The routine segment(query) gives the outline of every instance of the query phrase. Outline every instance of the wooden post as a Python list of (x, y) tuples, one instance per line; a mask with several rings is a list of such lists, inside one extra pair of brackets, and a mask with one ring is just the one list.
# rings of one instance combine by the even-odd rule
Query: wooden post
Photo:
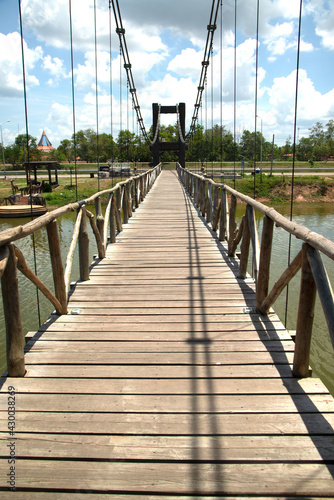
[(226, 238), (228, 241), (229, 237), (228, 229), (229, 223), (228, 206), (228, 202), (226, 190), (227, 189), (223, 188), (221, 194), (221, 210), (220, 214), (219, 233), (219, 241), (224, 241)]
[(2, 292), (6, 330), (7, 362), (8, 373), (10, 377), (23, 377), (25, 373), (24, 348), (24, 344), (22, 324), (19, 298), (18, 279), (16, 265), (15, 249), (13, 243), (8, 244), (9, 251), (9, 255), (6, 267), (1, 280), (2, 284)]
[(100, 232), (95, 222), (95, 219), (93, 213), (92, 213), (86, 209), (86, 214), (89, 220), (93, 233), (94, 233), (97, 245), (99, 259), (101, 259), (105, 258), (105, 250), (103, 242), (103, 234), (101, 238), (101, 236)]
[(253, 261), (254, 277), (256, 284), (258, 280), (259, 263), (260, 257), (260, 248), (258, 235), (255, 216), (255, 210), (253, 206), (247, 205), (248, 216), (248, 220), (251, 238), (253, 250)]
[(101, 200), (100, 196), (98, 196), (95, 200), (96, 220), (96, 224), (100, 233), (101, 237), (101, 239), (103, 239), (104, 229), (104, 219), (102, 215)]
[(128, 207), (127, 198), (126, 187), (125, 185), (121, 188), (123, 192), (123, 196), (121, 196), (122, 202), (123, 216), (123, 220), (124, 224), (127, 224), (129, 219)]
[(110, 218), (110, 243), (116, 243), (116, 220), (115, 222), (116, 214), (116, 206), (115, 197), (113, 194), (112, 199), (110, 202), (111, 203)]
[(116, 192), (116, 216), (117, 228), (120, 233), (122, 230), (122, 217), (121, 198), (121, 187), (119, 187)]
[(241, 245), (241, 254), (240, 258), (238, 278), (245, 279), (247, 275), (247, 269), (249, 253), (250, 239), (250, 234), (248, 218), (248, 214), (247, 209), (244, 216), (243, 231), (243, 235)]
[(128, 182), (125, 187), (126, 198), (128, 209), (128, 214), (129, 218), (131, 218), (133, 214), (132, 211), (132, 188), (131, 190), (132, 183)]
[(213, 207), (212, 224), (212, 228), (215, 233), (217, 231), (219, 214), (220, 207), (219, 200), (219, 186), (215, 185), (214, 187), (213, 198)]
[(272, 245), (273, 231), (274, 223), (272, 219), (266, 215), (263, 220), (263, 226), (261, 242), (260, 260), (259, 269), (258, 279), (256, 293), (256, 311), (259, 312), (260, 307), (268, 294), (269, 279), (270, 273), (270, 269), (271, 255)]
[(229, 225), (229, 229), (228, 250), (228, 256), (230, 257), (234, 257), (234, 252), (232, 252), (233, 244), (237, 231), (236, 216), (237, 200), (236, 196), (232, 195), (231, 196), (231, 204), (230, 208)]
[(295, 350), (293, 364), (293, 375), (296, 377), (307, 377), (309, 374), (309, 361), (312, 331), (316, 293), (316, 287), (309, 261), (307, 257), (307, 250), (308, 246), (305, 242), (302, 247), (302, 263), (301, 282), (296, 332)]
[(53, 273), (53, 278), (55, 291), (55, 295), (61, 305), (62, 309), (62, 314), (67, 314), (67, 301), (65, 280), (64, 269), (61, 254), (61, 250), (57, 219), (47, 225), (47, 231), (49, 246), (51, 262)]
[(202, 179), (201, 182), (201, 213), (203, 217), (205, 216), (206, 208), (206, 183), (205, 179)]
[(83, 282), (89, 280), (89, 238), (87, 228), (86, 209), (84, 205), (81, 209), (82, 211), (82, 217), (80, 226), (79, 237), (78, 246), (79, 244), (79, 256), (80, 278)]
[(210, 223), (212, 219), (212, 197), (212, 184), (210, 183), (208, 183), (207, 205), (206, 214), (206, 219), (207, 223)]

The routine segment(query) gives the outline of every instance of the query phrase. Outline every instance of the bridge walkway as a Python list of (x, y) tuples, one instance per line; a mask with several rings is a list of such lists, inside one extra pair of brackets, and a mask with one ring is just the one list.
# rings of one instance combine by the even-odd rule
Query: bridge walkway
[[(334, 402), (324, 386), (316, 377), (300, 380), (291, 377), (291, 365), (294, 346), (288, 333), (274, 312), (265, 317), (252, 313), (255, 301), (253, 280), (237, 280), (237, 260), (228, 258), (225, 248), (207, 228), (183, 190), (174, 172), (163, 171), (149, 194), (119, 235), (115, 244), (109, 245), (106, 258), (94, 265), (88, 282), (77, 283), (70, 298), (68, 315), (50, 318), (35, 335), (29, 333), (26, 356), (27, 376), (21, 379), (3, 379), (1, 402), (1, 490), (7, 487), (9, 439), (14, 443), (16, 499), (109, 498), (139, 498), (210, 497), (313, 498), (334, 497)], [(6, 414), (8, 385), (15, 389), (16, 420), (15, 435), (9, 438)]]

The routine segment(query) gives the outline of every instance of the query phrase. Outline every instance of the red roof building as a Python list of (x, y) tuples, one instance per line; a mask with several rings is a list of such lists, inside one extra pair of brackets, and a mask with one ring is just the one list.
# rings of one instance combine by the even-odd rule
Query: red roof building
[(47, 136), (44, 129), (40, 140), (38, 144), (37, 149), (40, 150), (47, 152), (48, 152), (55, 149), (52, 145)]

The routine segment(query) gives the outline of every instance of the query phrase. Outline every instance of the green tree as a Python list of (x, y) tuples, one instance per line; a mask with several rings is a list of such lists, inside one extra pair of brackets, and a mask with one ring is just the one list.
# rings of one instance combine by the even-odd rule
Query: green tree
[(19, 145), (15, 144), (10, 145), (4, 148), (5, 161), (9, 163), (14, 167), (16, 167), (20, 164), (22, 163), (23, 157), (23, 153)]
[(57, 149), (57, 151), (61, 157), (65, 160), (69, 162), (73, 161), (74, 157), (74, 149), (72, 141), (68, 139), (63, 139), (60, 143)]

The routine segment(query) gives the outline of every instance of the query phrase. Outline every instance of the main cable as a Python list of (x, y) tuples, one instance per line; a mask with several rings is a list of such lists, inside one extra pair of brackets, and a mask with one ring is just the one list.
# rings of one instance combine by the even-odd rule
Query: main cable
[(196, 100), (192, 119), (189, 132), (186, 135), (186, 140), (189, 140), (190, 136), (194, 133), (196, 129), (196, 125), (198, 118), (198, 114), (203, 92), (205, 87), (205, 83), (207, 74), (207, 69), (209, 65), (210, 56), (211, 48), (213, 45), (213, 40), (214, 34), (216, 27), (218, 12), (220, 4), (220, 0), (213, 0), (212, 5), (209, 24), (207, 27), (208, 32), (207, 37), (204, 53), (204, 57), (202, 63), (202, 67)]
[(129, 89), (132, 96), (133, 103), (137, 116), (137, 120), (142, 134), (146, 141), (146, 142), (150, 143), (149, 137), (145, 128), (137, 95), (136, 88), (134, 82), (132, 71), (132, 65), (131, 65), (127, 47), (125, 35), (125, 30), (123, 26), (121, 14), (119, 6), (118, 0), (112, 0), (112, 4), (116, 25), (116, 33), (118, 34), (120, 42), (120, 49), (122, 53), (124, 62), (124, 68), (125, 68), (129, 85)]

